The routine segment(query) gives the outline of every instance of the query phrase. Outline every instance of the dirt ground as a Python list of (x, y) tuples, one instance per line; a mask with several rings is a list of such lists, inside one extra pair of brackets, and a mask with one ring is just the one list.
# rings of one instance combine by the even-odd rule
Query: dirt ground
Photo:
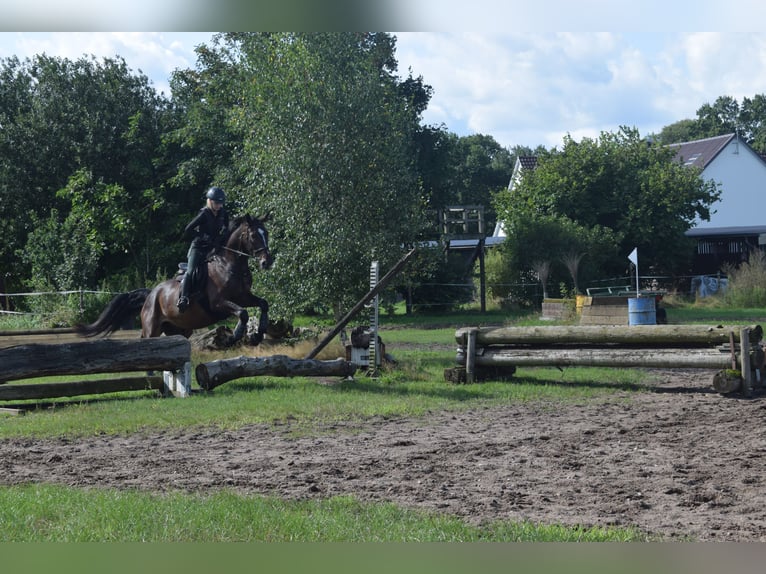
[(172, 436), (157, 434), (65, 440), (0, 440), (0, 484), (46, 482), (85, 487), (104, 487), (203, 492), (221, 488), (300, 499), (352, 494), (365, 501), (392, 501), (405, 506), (458, 515), (474, 523), (502, 519), (589, 526), (634, 526), (656, 538), (740, 541), (766, 541), (766, 433), (766, 400), (761, 393), (749, 399), (719, 395), (711, 389), (712, 371), (653, 371), (653, 392), (618, 394), (579, 405), (536, 403), (430, 415), (426, 419), (378, 418), (358, 424), (340, 423), (324, 427), (313, 437), (295, 438), (290, 420), (276, 426), (253, 426), (230, 432), (215, 430)]

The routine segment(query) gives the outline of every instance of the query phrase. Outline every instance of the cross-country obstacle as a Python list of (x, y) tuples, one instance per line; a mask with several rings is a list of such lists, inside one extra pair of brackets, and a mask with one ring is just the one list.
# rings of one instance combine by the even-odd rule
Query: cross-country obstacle
[(332, 376), (345, 377), (352, 377), (357, 369), (357, 365), (341, 358), (334, 360), (300, 359), (291, 358), (285, 355), (273, 355), (264, 357), (254, 357), (240, 356), (235, 358), (223, 359), (197, 365), (195, 372), (198, 384), (205, 390), (211, 390), (224, 383), (240, 378), (260, 376), (298, 377), (328, 377)]
[(722, 393), (740, 391), (749, 397), (754, 387), (761, 387), (764, 374), (764, 352), (761, 346), (763, 331), (759, 325), (732, 327), (693, 325), (592, 326), (556, 326), (477, 328), (461, 328), (456, 331), (455, 338), (458, 345), (456, 368), (444, 370), (445, 379), (452, 382), (471, 383), (478, 380), (512, 375), (517, 367), (530, 366), (573, 366), (714, 369), (720, 370), (714, 377), (713, 388)]
[[(186, 396), (190, 393), (191, 369), (191, 348), (188, 339), (178, 336), (130, 340), (101, 339), (76, 342), (45, 344), (31, 343), (0, 348), (0, 362), (3, 366), (0, 376), (0, 401), (53, 398), (141, 390), (158, 390), (167, 395)], [(90, 374), (125, 373), (124, 377), (45, 383), (27, 382), (7, 386), (7, 382), (51, 376), (89, 375)], [(160, 371), (163, 375), (126, 375), (138, 371), (151, 372)]]

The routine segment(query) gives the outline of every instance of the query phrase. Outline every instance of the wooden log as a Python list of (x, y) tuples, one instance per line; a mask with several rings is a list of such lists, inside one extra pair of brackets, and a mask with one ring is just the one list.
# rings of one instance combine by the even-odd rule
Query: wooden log
[(16, 384), (0, 386), (0, 400), (6, 401), (15, 400), (46, 399), (60, 397), (66, 397), (127, 391), (152, 390), (163, 390), (164, 386), (163, 376), (139, 376), (108, 379), (52, 383)]
[[(58, 329), (31, 330), (13, 331), (0, 331), (0, 348), (4, 348), (21, 345), (30, 344), (55, 344), (81, 342), (84, 340), (82, 336), (78, 334), (71, 328), (62, 328)], [(140, 337), (140, 330), (119, 330), (109, 334), (106, 338), (120, 340), (138, 340)]]
[(228, 359), (223, 359), (197, 365), (195, 372), (198, 384), (204, 389), (210, 390), (226, 382), (239, 378), (258, 376), (277, 376), (292, 377), (315, 376), (338, 376), (342, 377), (353, 376), (357, 369), (355, 364), (340, 358), (334, 360), (294, 359), (285, 355), (274, 355), (266, 357), (250, 357), (244, 356)]
[(190, 361), (191, 350), (189, 341), (181, 335), (141, 339), (133, 341), (121, 341), (102, 339), (63, 344), (31, 344), (0, 349), (0, 363), (3, 367), (0, 373), (0, 384), (12, 380), (54, 375), (68, 375), (180, 369), (186, 362)]
[[(476, 335), (477, 346), (482, 347), (494, 345), (542, 345), (546, 346), (570, 344), (590, 345), (623, 344), (681, 347), (685, 345), (715, 345), (728, 343), (730, 332), (738, 332), (744, 327), (734, 326), (729, 327), (694, 325), (582, 325), (578, 326), (542, 326), (479, 328)], [(749, 326), (751, 343), (758, 343), (764, 334), (760, 325)], [(474, 328), (469, 327), (456, 330), (455, 338), (459, 345), (464, 345), (466, 334)]]
[(475, 357), (475, 365), (480, 366), (590, 366), (613, 367), (680, 368), (722, 369), (731, 369), (731, 361), (729, 353), (722, 353), (714, 349), (645, 349), (599, 348), (541, 349), (488, 347)]

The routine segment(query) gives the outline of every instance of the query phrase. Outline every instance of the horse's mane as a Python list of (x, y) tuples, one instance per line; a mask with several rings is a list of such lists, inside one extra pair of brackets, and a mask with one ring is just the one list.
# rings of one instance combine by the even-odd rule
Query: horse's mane
[(251, 218), (251, 216), (244, 214), (237, 216), (230, 220), (229, 227), (229, 231), (233, 231), (239, 227), (243, 222)]
[(230, 220), (229, 227), (229, 231), (233, 231), (239, 227), (243, 222), (247, 222), (248, 225), (251, 225), (255, 222), (259, 222), (262, 224), (269, 220), (271, 215), (272, 214), (268, 213), (263, 216), (252, 216), (249, 214), (241, 214), (236, 216)]

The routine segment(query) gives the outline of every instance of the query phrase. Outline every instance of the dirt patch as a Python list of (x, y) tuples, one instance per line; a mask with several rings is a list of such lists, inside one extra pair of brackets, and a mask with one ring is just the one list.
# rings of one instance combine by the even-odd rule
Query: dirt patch
[(589, 526), (632, 526), (664, 539), (766, 541), (766, 493), (764, 489), (766, 400), (761, 394), (749, 399), (720, 396), (711, 389), (712, 371), (652, 371), (657, 383), (652, 392), (622, 393), (574, 406), (542, 402), (430, 415), (425, 419), (373, 419), (360, 424), (342, 423), (321, 428), (315, 437), (294, 438), (290, 421), (276, 427), (253, 426), (230, 432), (212, 430), (172, 436), (157, 434), (65, 440), (0, 440), (0, 485), (41, 482), (83, 486), (202, 492), (221, 488), (300, 499), (352, 494), (363, 500), (393, 502), (406, 506), (458, 515), (473, 523), (504, 519)]

